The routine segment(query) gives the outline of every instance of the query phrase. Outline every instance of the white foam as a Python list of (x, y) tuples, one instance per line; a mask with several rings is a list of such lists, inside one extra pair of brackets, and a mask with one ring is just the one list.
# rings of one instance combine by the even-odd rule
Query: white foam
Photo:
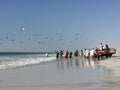
[(38, 64), (42, 62), (46, 62), (56, 60), (55, 57), (45, 57), (47, 58), (43, 57), (45, 58), (32, 58), (24, 59), (22, 58), (18, 60), (8, 61), (7, 62), (5, 61), (1, 62), (0, 65), (0, 70), (13, 68), (25, 66), (31, 65)]

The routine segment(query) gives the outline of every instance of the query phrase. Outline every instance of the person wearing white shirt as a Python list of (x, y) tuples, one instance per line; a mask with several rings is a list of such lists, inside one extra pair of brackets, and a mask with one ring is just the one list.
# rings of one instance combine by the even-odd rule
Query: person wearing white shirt
[(86, 58), (89, 58), (90, 52), (90, 50), (88, 49), (86, 49)]
[(90, 56), (93, 60), (95, 53), (95, 52), (94, 48), (90, 50)]
[(83, 51), (84, 59), (86, 56), (86, 49), (84, 49)]

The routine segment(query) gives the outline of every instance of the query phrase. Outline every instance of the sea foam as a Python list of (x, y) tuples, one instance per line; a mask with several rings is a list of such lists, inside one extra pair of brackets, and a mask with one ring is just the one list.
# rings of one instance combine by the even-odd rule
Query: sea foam
[(14, 68), (19, 67), (32, 65), (37, 64), (44, 62), (48, 62), (51, 61), (56, 60), (55, 57), (42, 57), (38, 58), (24, 58), (26, 59), (22, 58), (19, 58), (19, 60), (14, 60), (6, 61), (2, 61), (0, 64), (0, 70)]

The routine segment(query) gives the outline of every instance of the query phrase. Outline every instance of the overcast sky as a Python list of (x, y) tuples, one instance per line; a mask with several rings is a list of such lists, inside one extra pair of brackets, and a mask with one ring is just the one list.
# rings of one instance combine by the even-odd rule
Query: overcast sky
[(120, 0), (0, 0), (0, 51), (51, 51), (63, 49), (65, 50), (67, 49), (71, 50), (98, 47), (101, 42), (104, 44), (108, 44), (110, 47), (114, 47), (120, 49), (120, 44), (119, 40), (120, 36)]

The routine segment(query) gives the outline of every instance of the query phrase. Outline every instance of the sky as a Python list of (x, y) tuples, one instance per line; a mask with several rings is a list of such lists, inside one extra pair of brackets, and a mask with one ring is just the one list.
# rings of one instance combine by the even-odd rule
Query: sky
[(120, 0), (0, 0), (0, 52), (6, 52), (10, 51), (14, 52), (38, 51), (47, 51), (62, 50), (60, 49), (67, 50), (72, 50), (88, 48), (94, 48), (99, 47), (100, 43), (107, 44), (111, 47), (115, 48), (120, 49), (120, 44), (119, 40), (120, 36)]

